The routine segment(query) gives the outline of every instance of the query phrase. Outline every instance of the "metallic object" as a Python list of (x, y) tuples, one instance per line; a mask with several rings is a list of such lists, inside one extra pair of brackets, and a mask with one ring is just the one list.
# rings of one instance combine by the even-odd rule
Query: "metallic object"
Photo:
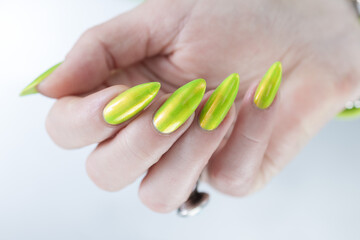
[(197, 215), (208, 203), (209, 201), (209, 194), (204, 192), (200, 192), (198, 191), (198, 187), (199, 181), (198, 181), (193, 191), (190, 195), (187, 201), (181, 205), (178, 209), (177, 214), (182, 217), (189, 217)]

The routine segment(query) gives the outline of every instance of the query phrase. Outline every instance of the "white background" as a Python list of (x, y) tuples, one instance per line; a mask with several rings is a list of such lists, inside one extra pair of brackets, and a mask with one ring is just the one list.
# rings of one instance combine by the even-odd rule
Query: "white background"
[(247, 198), (239, 199), (224, 196), (201, 184), (201, 188), (211, 192), (211, 203), (201, 215), (191, 219), (178, 218), (175, 213), (164, 215), (154, 213), (144, 207), (137, 198), (138, 182), (117, 193), (107, 193), (94, 186), (87, 176), (84, 167), (86, 157), (93, 147), (70, 151), (60, 149), (51, 142), (45, 131), (44, 120), (53, 100), (37, 95), (22, 98), (18, 97), (20, 90), (47, 68), (62, 60), (82, 32), (88, 28), (135, 6), (137, 1), (105, 0), (64, 0), (60, 1), (48, 0), (0, 0), (0, 186), (0, 239), (54, 239), (157, 239), (277, 239), (337, 239), (360, 240), (360, 172), (359, 149), (360, 121), (346, 122), (332, 120), (309, 144), (295, 160), (261, 192)]

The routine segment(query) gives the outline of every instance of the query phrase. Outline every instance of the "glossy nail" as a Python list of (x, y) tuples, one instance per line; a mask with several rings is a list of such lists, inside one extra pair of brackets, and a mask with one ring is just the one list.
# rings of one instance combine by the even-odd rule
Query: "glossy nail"
[(282, 74), (282, 67), (280, 62), (275, 62), (270, 68), (263, 78), (258, 87), (254, 96), (254, 102), (257, 107), (261, 109), (265, 109), (269, 107), (272, 103), (278, 91), (281, 82)]
[(342, 119), (354, 119), (360, 117), (360, 99), (355, 101), (350, 101), (346, 102), (345, 107), (345, 109), (337, 115), (337, 118)]
[(20, 96), (24, 96), (32, 94), (38, 93), (37, 89), (36, 87), (56, 69), (60, 66), (62, 62), (59, 63), (50, 68), (46, 71), (43, 73), (27, 86), (21, 91)]
[(336, 117), (340, 119), (352, 119), (359, 118), (360, 116), (360, 108), (356, 108), (352, 109), (348, 109), (344, 110), (337, 115)]
[(181, 87), (174, 92), (159, 109), (156, 113), (153, 120), (154, 125), (159, 132), (165, 133), (169, 133), (173, 132), (181, 126), (193, 113), (196, 109), (200, 103), (204, 95), (206, 87), (206, 83), (204, 79), (199, 79), (192, 81)]
[(109, 102), (103, 111), (103, 116), (105, 121), (110, 124), (116, 125), (124, 122), (128, 120), (137, 114), (149, 105), (156, 96), (161, 86), (161, 84), (157, 82), (151, 82), (149, 83), (141, 84), (131, 88), (120, 94)]
[(240, 79), (238, 74), (234, 73), (225, 79), (216, 89), (212, 94), (204, 106), (200, 114), (199, 119), (199, 123), (202, 128), (206, 130), (213, 130), (217, 128), (226, 116), (232, 105), (236, 97), (238, 92)]

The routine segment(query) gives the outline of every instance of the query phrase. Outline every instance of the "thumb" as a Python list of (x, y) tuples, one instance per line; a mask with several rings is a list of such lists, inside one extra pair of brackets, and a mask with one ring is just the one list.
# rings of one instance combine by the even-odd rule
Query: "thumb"
[(148, 44), (151, 37), (149, 29), (148, 19), (152, 17), (149, 11), (146, 3), (107, 22), (87, 30), (80, 38), (68, 54), (62, 64), (55, 70), (42, 82), (37, 86), (33, 83), (28, 86), (34, 88), (32, 92), (37, 92), (36, 89), (41, 93), (49, 97), (58, 98), (69, 95), (85, 93), (96, 88), (104, 82), (109, 76), (113, 70), (120, 68), (124, 68), (152, 55), (157, 54), (156, 49)]

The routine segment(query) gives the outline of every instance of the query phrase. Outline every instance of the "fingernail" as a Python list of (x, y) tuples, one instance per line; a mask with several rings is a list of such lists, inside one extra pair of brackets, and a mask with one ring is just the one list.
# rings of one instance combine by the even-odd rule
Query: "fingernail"
[(206, 87), (206, 83), (204, 79), (199, 79), (192, 81), (181, 87), (174, 92), (159, 109), (156, 113), (153, 120), (154, 125), (159, 132), (165, 133), (169, 133), (173, 132), (181, 126), (193, 113), (196, 109), (200, 103), (204, 95)]
[(226, 116), (232, 105), (236, 97), (238, 92), (240, 79), (238, 74), (234, 73), (225, 79), (216, 89), (212, 94), (204, 106), (200, 114), (199, 118), (199, 122), (201, 127), (206, 130), (213, 130), (217, 128)]
[(278, 91), (281, 82), (282, 74), (282, 66), (280, 62), (277, 62), (272, 65), (259, 84), (254, 96), (254, 102), (257, 107), (261, 109), (265, 109), (269, 107), (272, 103)]
[(131, 88), (120, 94), (109, 102), (103, 111), (103, 116), (105, 121), (110, 124), (114, 125), (122, 123), (128, 120), (134, 116), (148, 106), (156, 96), (161, 86), (160, 82), (152, 82), (150, 83), (141, 84)]
[(35, 88), (57, 68), (61, 65), (62, 62), (59, 63), (50, 68), (46, 71), (43, 73), (33, 81), (21, 91), (20, 96), (24, 96), (32, 94), (38, 93), (37, 88)]

